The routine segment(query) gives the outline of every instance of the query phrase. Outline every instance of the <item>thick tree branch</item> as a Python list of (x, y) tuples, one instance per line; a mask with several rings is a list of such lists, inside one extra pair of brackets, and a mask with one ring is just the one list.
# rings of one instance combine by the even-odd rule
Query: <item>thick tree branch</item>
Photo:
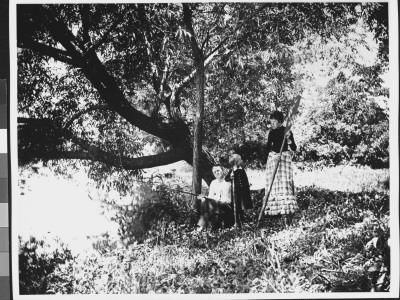
[(51, 57), (56, 60), (60, 61), (78, 68), (82, 67), (82, 65), (78, 64), (68, 56), (68, 52), (40, 43), (33, 41), (24, 41), (19, 43), (18, 47), (22, 48), (26, 48), (32, 50), (41, 54), (42, 55)]
[[(41, 119), (19, 117), (18, 120), (19, 139), (24, 141), (19, 147), (19, 161), (24, 164), (35, 159), (49, 160), (56, 159), (78, 159), (102, 162), (108, 165), (129, 170), (148, 168), (173, 163), (182, 160), (192, 163), (191, 153), (193, 140), (189, 136), (189, 132), (182, 131), (181, 136), (183, 139), (179, 145), (175, 146), (171, 150), (164, 153), (137, 158), (133, 158), (116, 154), (110, 153), (100, 148), (81, 138), (74, 137), (70, 131), (61, 129), (53, 120), (45, 118)], [(203, 150), (201, 165), (203, 177), (208, 184), (214, 179), (211, 168), (215, 162), (207, 151)], [(64, 150), (67, 139), (82, 150), (68, 151)]]
[(131, 158), (124, 156), (113, 155), (96, 147), (91, 147), (90, 151), (65, 151), (47, 152), (49, 153), (42, 152), (34, 153), (36, 158), (48, 160), (57, 159), (73, 159), (86, 160), (105, 163), (116, 168), (122, 168), (126, 170), (134, 170), (150, 168), (158, 166), (170, 164), (184, 159), (183, 152), (177, 148), (163, 153), (135, 158)]
[(189, 9), (189, 4), (185, 3), (183, 5), (183, 21), (186, 27), (190, 34), (190, 40), (191, 46), (193, 53), (193, 57), (196, 63), (197, 60), (202, 60), (203, 58), (203, 53), (197, 42), (195, 37), (195, 33), (192, 24), (192, 12), (190, 8)]
[(53, 121), (51, 119), (47, 118), (43, 118), (37, 119), (39, 118), (34, 118), (18, 117), (17, 120), (18, 124), (26, 124), (43, 125), (53, 125)]
[(148, 133), (173, 143), (177, 141), (180, 138), (175, 124), (167, 124), (158, 120), (156, 121), (152, 118), (142, 113), (133, 107), (127, 100), (112, 76), (107, 71), (103, 65), (98, 59), (97, 57), (93, 57), (91, 61), (91, 67), (87, 67), (82, 69), (86, 76), (92, 83), (99, 92), (101, 96), (110, 107), (110, 108), (116, 112), (122, 117), (126, 119), (131, 124)]
[(51, 12), (47, 10), (42, 6), (36, 5), (32, 7), (32, 16), (34, 16), (36, 22), (43, 24), (46, 28), (52, 35), (54, 39), (62, 45), (68, 54), (74, 62), (75, 65), (81, 65), (85, 62), (82, 60), (81, 53), (80, 44), (70, 30), (68, 30), (67, 26), (56, 18), (55, 16), (50, 16)]
[[(187, 149), (183, 146), (174, 147), (172, 150), (158, 154), (135, 158), (129, 157), (119, 154), (111, 153), (98, 146), (92, 144), (87, 140), (74, 136), (70, 131), (64, 130), (59, 127), (50, 119), (18, 118), (18, 123), (21, 124), (19, 135), (24, 136), (24, 128), (28, 129), (28, 135), (25, 134), (25, 140), (34, 142), (33, 143), (27, 142), (30, 146), (27, 148), (23, 147), (19, 149), (19, 154), (24, 161), (28, 161), (32, 158), (48, 160), (51, 159), (82, 159), (101, 162), (114, 167), (129, 170), (141, 169), (164, 165), (187, 159)], [(67, 140), (71, 141), (74, 145), (80, 148), (81, 150), (72, 151), (66, 150), (64, 144)]]
[(79, 7), (81, 15), (82, 25), (82, 35), (83, 43), (85, 44), (90, 43), (89, 28), (90, 21), (89, 20), (89, 6), (86, 4), (81, 4)]

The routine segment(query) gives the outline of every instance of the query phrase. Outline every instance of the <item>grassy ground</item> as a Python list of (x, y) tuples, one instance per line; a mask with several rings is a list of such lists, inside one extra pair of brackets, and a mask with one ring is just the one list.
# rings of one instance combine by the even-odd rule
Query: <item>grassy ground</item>
[[(246, 214), (246, 224), (242, 230), (224, 229), (199, 233), (184, 224), (180, 226), (169, 225), (163, 237), (157, 232), (152, 233), (144, 243), (125, 246), (114, 240), (105, 239), (97, 242), (98, 255), (72, 259), (56, 267), (48, 279), (48, 293), (245, 293), (334, 292), (365, 292), (390, 290), (390, 261), (388, 171), (384, 170), (374, 170), (351, 167), (339, 167), (308, 173), (297, 171), (295, 179), (298, 184), (297, 198), (300, 209), (293, 218), (289, 226), (285, 226), (280, 219), (269, 219), (264, 217), (259, 229), (254, 229), (264, 191), (253, 190), (254, 209)], [(261, 185), (263, 175), (258, 171), (248, 170), (250, 181)], [(185, 170), (174, 170), (174, 176), (185, 174)]]
[[(328, 167), (321, 169), (310, 171), (303, 171), (294, 167), (294, 182), (297, 187), (312, 186), (333, 190), (343, 191), (358, 192), (366, 190), (384, 190), (389, 188), (388, 184), (389, 180), (389, 169), (382, 169), (374, 170), (368, 167), (346, 166), (339, 166), (335, 167)], [(147, 172), (146, 176), (157, 174), (171, 174), (176, 179), (176, 183), (186, 187), (191, 187), (191, 166), (184, 162), (179, 162), (174, 164), (162, 167), (154, 168)], [(246, 170), (252, 190), (259, 190), (265, 188), (265, 175), (264, 170), (260, 170), (246, 169)], [(203, 188), (207, 189), (206, 183), (203, 183)]]

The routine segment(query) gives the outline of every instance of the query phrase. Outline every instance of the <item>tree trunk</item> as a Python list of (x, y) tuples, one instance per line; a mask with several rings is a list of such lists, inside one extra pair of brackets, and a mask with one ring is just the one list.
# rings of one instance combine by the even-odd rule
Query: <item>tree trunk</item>
[[(196, 113), (194, 126), (193, 143), (193, 160), (192, 164), (193, 168), (192, 183), (192, 188), (195, 194), (201, 194), (202, 178), (200, 168), (201, 155), (202, 151), (203, 124), (204, 114), (204, 60), (202, 56), (196, 60), (197, 75), (196, 73), (196, 101), (197, 99)], [(197, 203), (196, 208), (198, 205), (197, 200), (195, 196), (193, 196), (193, 202)]]

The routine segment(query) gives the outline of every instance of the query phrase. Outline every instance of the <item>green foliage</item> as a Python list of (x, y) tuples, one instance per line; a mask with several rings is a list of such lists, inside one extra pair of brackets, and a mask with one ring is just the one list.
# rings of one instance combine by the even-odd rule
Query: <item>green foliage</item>
[(308, 219), (311, 221), (310, 216), (313, 218), (322, 218), (320, 222), (326, 222), (325, 228), (334, 227), (348, 226), (361, 221), (371, 213), (378, 220), (389, 213), (389, 193), (386, 191), (376, 192), (378, 191), (363, 191), (358, 193), (334, 191), (312, 187), (298, 189), (297, 198), (299, 207), (309, 213)]
[(184, 194), (179, 193), (180, 187), (174, 187), (176, 191), (172, 191), (165, 185), (140, 184), (134, 189), (132, 202), (127, 204), (121, 204), (114, 200), (103, 200), (109, 207), (109, 209), (116, 215), (111, 219), (119, 224), (118, 232), (123, 243), (127, 246), (136, 243), (140, 243), (149, 240), (157, 243), (161, 239), (165, 238), (168, 227), (181, 228), (193, 225), (196, 221), (197, 214), (190, 204), (190, 198)]
[(43, 152), (52, 153), (56, 152), (63, 148), (64, 142), (65, 141), (60, 133), (61, 132), (50, 123), (52, 122), (46, 122), (46, 120), (40, 120), (33, 123), (37, 126), (32, 126), (32, 123), (23, 124), (18, 127), (18, 144), (19, 150), (18, 161), (19, 165), (24, 166), (25, 164), (34, 163), (38, 162), (39, 160), (36, 155)]
[(309, 133), (299, 149), (298, 160), (309, 161), (332, 165), (344, 164), (350, 162), (354, 164), (370, 166), (374, 168), (387, 168), (389, 164), (389, 115), (374, 99), (364, 92), (364, 82), (355, 82), (347, 79), (341, 72), (337, 78), (328, 83), (327, 91), (329, 96), (325, 99), (320, 99), (320, 105), (309, 111), (306, 116), (307, 125), (304, 129)]
[[(29, 294), (51, 294), (55, 292), (52, 289), (54, 285), (57, 286), (57, 291), (64, 293), (70, 293), (71, 291), (72, 282), (63, 276), (65, 274), (59, 274), (57, 270), (60, 267), (68, 264), (75, 259), (68, 248), (61, 246), (61, 248), (57, 248), (52, 252), (48, 252), (50, 246), (44, 242), (46, 241), (38, 240), (31, 236), (30, 240), (25, 242), (19, 236), (19, 263), (19, 282), (20, 294), (26, 295)], [(67, 271), (72, 272), (71, 267)]]
[(389, 37), (388, 30), (389, 32), (388, 19), (388, 3), (383, 2), (381, 3), (369, 3), (367, 6), (366, 4), (361, 6), (361, 13), (366, 21), (368, 25), (374, 32), (374, 37), (379, 43), (379, 55), (383, 63), (387, 65), (389, 58)]
[[(310, 78), (305, 78), (309, 85), (309, 90), (302, 102), (302, 113), (296, 124), (295, 132), (299, 146), (297, 161), (308, 162), (315, 167), (324, 165), (353, 164), (370, 166), (374, 168), (387, 168), (389, 163), (389, 151), (388, 147), (389, 137), (388, 90), (384, 85), (381, 76), (386, 72), (386, 68), (378, 55), (378, 47), (370, 42), (373, 38), (365, 27), (360, 25), (352, 34), (328, 41), (323, 41), (318, 37), (309, 37), (313, 42), (299, 47), (304, 48), (300, 53), (306, 53), (307, 64), (299, 60), (299, 64), (305, 68), (311, 63), (320, 64), (321, 70), (311, 69), (316, 74), (310, 74)], [(321, 82), (316, 81), (319, 77)]]

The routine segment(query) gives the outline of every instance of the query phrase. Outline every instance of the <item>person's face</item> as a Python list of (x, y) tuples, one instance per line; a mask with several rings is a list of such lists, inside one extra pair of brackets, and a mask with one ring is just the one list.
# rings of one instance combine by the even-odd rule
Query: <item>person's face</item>
[(214, 167), (213, 169), (213, 173), (216, 179), (222, 179), (224, 176), (223, 172), (221, 167)]
[(277, 129), (281, 124), (278, 120), (274, 119), (272, 119), (270, 120), (272, 129)]

